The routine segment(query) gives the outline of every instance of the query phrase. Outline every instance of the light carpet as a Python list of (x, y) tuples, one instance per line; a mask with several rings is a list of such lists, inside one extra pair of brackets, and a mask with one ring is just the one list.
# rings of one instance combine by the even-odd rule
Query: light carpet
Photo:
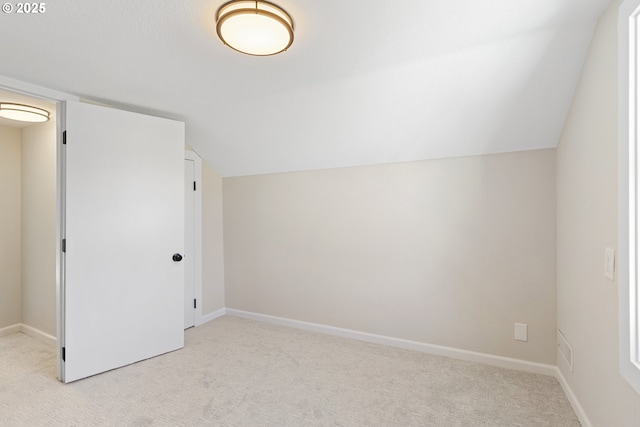
[(55, 348), (21, 333), (0, 337), (0, 426), (88, 426), (92, 425), (153, 426), (471, 426), (580, 426), (557, 380), (551, 377), (499, 368), (252, 321), (228, 316), (186, 331), (184, 349), (66, 385), (55, 380)]

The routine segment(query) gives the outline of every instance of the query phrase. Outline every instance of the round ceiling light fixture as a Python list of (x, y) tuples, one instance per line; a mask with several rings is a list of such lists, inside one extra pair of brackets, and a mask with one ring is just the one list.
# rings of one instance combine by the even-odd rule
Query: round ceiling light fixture
[(288, 13), (278, 6), (266, 1), (234, 0), (222, 5), (217, 11), (217, 34), (224, 44), (239, 52), (256, 56), (265, 56), (274, 55), (287, 50), (292, 44), (294, 37), (293, 31), (294, 27), (292, 18)]
[(49, 120), (50, 114), (48, 111), (37, 107), (21, 104), (13, 103), (0, 102), (0, 117), (25, 122), (45, 122)]

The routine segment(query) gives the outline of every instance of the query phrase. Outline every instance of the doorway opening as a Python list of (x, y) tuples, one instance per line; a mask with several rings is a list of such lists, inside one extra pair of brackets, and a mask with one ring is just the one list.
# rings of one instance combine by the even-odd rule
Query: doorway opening
[(185, 313), (184, 330), (201, 324), (202, 310), (202, 284), (201, 280), (202, 262), (201, 258), (202, 248), (202, 228), (201, 214), (202, 210), (201, 181), (201, 158), (194, 152), (188, 149), (185, 153), (185, 254), (185, 293), (184, 299)]
[(47, 110), (50, 114), (50, 120), (40, 123), (30, 123), (0, 118), (0, 270), (4, 273), (0, 283), (0, 335), (22, 332), (44, 341), (55, 344), (56, 338), (56, 171), (57, 164), (56, 153), (56, 103), (7, 91), (0, 90), (0, 101), (34, 106)]
[[(46, 109), (52, 113), (52, 118), (49, 122), (52, 154), (51, 168), (53, 176), (46, 180), (53, 190), (49, 198), (53, 202), (52, 213), (49, 219), (53, 236), (49, 244), (38, 244), (38, 248), (49, 248), (53, 266), (52, 271), (48, 279), (52, 285), (50, 291), (53, 296), (50, 306), (50, 312), (54, 314), (48, 325), (48, 332), (38, 333), (38, 328), (28, 329), (19, 316), (18, 323), (13, 323), (6, 328), (0, 322), (0, 335), (16, 332), (27, 329), (39, 338), (58, 343), (56, 347), (58, 366), (58, 378), (66, 382), (63, 371), (64, 347), (66, 340), (66, 333), (61, 328), (61, 324), (66, 308), (66, 299), (62, 298), (60, 279), (65, 276), (66, 269), (61, 260), (62, 255), (61, 242), (61, 236), (65, 236), (66, 228), (59, 218), (63, 217), (58, 215), (63, 207), (61, 201), (67, 192), (60, 185), (62, 173), (67, 166), (62, 155), (63, 151), (62, 132), (65, 121), (60, 118), (64, 114), (63, 101), (77, 101), (76, 97), (2, 78), (0, 78), (0, 92), (5, 88), (7, 92), (18, 97), (24, 97), (19, 101), (9, 98), (3, 98), (4, 101), (28, 104), (39, 106), (43, 103), (47, 103)], [(194, 275), (197, 280), (195, 288), (198, 304), (195, 319), (195, 325), (201, 323), (201, 311), (199, 301), (201, 293), (200, 270), (201, 266), (200, 259), (201, 237), (199, 231), (195, 237), (197, 251), (191, 255), (195, 261), (196, 269)], [(200, 220), (200, 191), (198, 191), (195, 216)], [(22, 253), (22, 241), (16, 243), (18, 239), (14, 239), (14, 244), (11, 249), (16, 253), (18, 244)], [(20, 266), (19, 278), (22, 278), (23, 261), (12, 262)], [(199, 157), (193, 153), (197, 161), (197, 175), (199, 178)], [(42, 305), (37, 307), (37, 313), (43, 313)], [(30, 168), (40, 173), (43, 167)], [(21, 210), (14, 216), (22, 218), (22, 205)], [(20, 193), (19, 201), (21, 206), (23, 197)], [(181, 242), (173, 246), (177, 248), (182, 246)], [(22, 291), (18, 295), (22, 304)], [(35, 221), (40, 226), (45, 221)], [(200, 231), (199, 221), (195, 228)], [(18, 167), (18, 172), (22, 173), (22, 168)], [(13, 93), (15, 87), (19, 93)], [(23, 163), (21, 157), (17, 163)], [(162, 208), (159, 212), (167, 212)], [(20, 229), (20, 237), (22, 236), (22, 229)], [(23, 308), (20, 306), (20, 316)], [(181, 202), (180, 207), (185, 207)], [(21, 220), (19, 226), (23, 225)]]

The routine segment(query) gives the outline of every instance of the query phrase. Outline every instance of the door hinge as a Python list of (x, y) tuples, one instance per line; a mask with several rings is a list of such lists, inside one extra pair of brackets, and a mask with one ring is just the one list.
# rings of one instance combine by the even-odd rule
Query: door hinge
[(194, 299), (193, 302), (193, 307), (194, 309), (197, 308), (196, 299)]
[(62, 137), (63, 141), (63, 145), (66, 145), (67, 141), (66, 143), (66, 131), (67, 130), (63, 131), (63, 139)]
[(66, 239), (62, 239), (61, 245), (61, 249), (63, 253), (66, 253)]
[(65, 347), (62, 347), (61, 351), (62, 355), (62, 360), (65, 361), (66, 355)]
[(193, 184), (193, 190), (196, 191), (196, 181), (194, 181)]

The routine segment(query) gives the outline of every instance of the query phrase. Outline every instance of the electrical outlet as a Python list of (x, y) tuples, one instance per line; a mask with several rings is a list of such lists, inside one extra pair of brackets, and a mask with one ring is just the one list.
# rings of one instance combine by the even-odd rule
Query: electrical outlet
[(515, 340), (524, 341), (528, 341), (528, 326), (527, 324), (515, 323), (515, 337), (514, 335)]
[(615, 262), (615, 251), (610, 248), (605, 248), (604, 270), (604, 274), (606, 278), (610, 279), (612, 281), (614, 280)]

